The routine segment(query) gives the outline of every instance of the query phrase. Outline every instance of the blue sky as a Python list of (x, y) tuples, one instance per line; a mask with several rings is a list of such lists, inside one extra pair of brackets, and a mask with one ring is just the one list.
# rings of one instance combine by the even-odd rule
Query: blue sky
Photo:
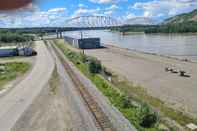
[(100, 16), (109, 16), (115, 18), (120, 21), (125, 21), (125, 20), (137, 17), (145, 17), (153, 20), (159, 22), (166, 18), (171, 17), (178, 14), (188, 12), (194, 10), (192, 9), (197, 9), (197, 0), (37, 0), (37, 1), (27, 6), (17, 10), (8, 12), (4, 12), (0, 11), (0, 27), (21, 27), (44, 26), (64, 26), (66, 20), (74, 17), (81, 16), (93, 15)]

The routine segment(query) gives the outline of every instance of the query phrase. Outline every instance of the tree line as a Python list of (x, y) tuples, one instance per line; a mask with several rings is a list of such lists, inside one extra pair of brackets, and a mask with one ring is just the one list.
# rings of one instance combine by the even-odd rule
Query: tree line
[(196, 33), (197, 31), (197, 24), (196, 22), (192, 22), (191, 20), (191, 22), (175, 23), (171, 24), (161, 25), (157, 27), (155, 27), (149, 28), (145, 30), (145, 33)]
[(114, 27), (110, 30), (113, 31), (124, 32), (122, 33), (126, 32), (146, 32), (144, 31), (150, 28), (154, 28), (158, 26), (156, 25), (123, 25), (125, 26), (118, 27)]
[(197, 31), (197, 22), (190, 21), (190, 22), (177, 23), (173, 23), (162, 25), (133, 25), (131, 26), (127, 25), (129, 26), (115, 27), (110, 30), (112, 31), (125, 32), (136, 32), (153, 33), (196, 33)]
[(31, 35), (27, 35), (22, 33), (17, 32), (13, 32), (6, 30), (0, 30), (0, 42), (5, 43), (17, 43), (22, 42), (33, 41), (34, 39), (35, 38)]

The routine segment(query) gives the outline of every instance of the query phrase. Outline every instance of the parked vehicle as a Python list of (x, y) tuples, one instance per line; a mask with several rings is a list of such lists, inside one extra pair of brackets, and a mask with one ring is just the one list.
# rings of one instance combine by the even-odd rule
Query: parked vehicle
[(0, 57), (5, 57), (18, 56), (18, 48), (14, 46), (10, 47), (6, 46), (7, 47), (0, 47)]
[(25, 48), (19, 48), (18, 51), (19, 56), (32, 56), (37, 55), (37, 53), (33, 48), (27, 47), (23, 47)]

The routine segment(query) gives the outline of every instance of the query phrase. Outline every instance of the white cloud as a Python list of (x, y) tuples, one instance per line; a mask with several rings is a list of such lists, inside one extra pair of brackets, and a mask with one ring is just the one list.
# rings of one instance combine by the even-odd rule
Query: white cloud
[(81, 3), (77, 5), (79, 6), (78, 7), (82, 8), (85, 7), (83, 8), (87, 7), (87, 6)]
[(115, 10), (120, 8), (116, 5), (114, 4), (109, 7), (105, 9), (107, 10)]
[(152, 12), (146, 11), (145, 11), (143, 15), (145, 17), (153, 17), (154, 16)]
[(126, 18), (127, 19), (135, 18), (137, 16), (135, 14), (131, 13), (127, 13)]
[(115, 3), (124, 2), (128, 0), (88, 0), (91, 2), (95, 3), (104, 4)]
[(109, 15), (109, 16), (113, 14), (113, 11), (111, 10), (109, 11), (104, 12), (105, 15)]
[(104, 13), (103, 14), (107, 16), (111, 16), (120, 8), (115, 4), (111, 5), (111, 6), (104, 9)]
[(59, 13), (67, 11), (66, 10), (66, 8), (55, 8), (48, 10), (48, 12), (52, 12), (56, 13), (59, 12)]
[(0, 15), (0, 27), (29, 27), (46, 26), (59, 26), (63, 25), (66, 19), (67, 11), (65, 8), (54, 8), (47, 11), (40, 11), (38, 7), (34, 6), (32, 6), (32, 9), (28, 8), (25, 8), (17, 10), (13, 12), (1, 12)]
[(101, 9), (100, 8), (94, 9), (84, 8), (80, 8), (76, 10), (72, 16), (73, 17), (84, 16), (91, 15), (99, 13)]
[(80, 7), (75, 11), (71, 17), (74, 18), (72, 17), (85, 16), (92, 16), (90, 15), (97, 16), (110, 16), (118, 9), (120, 8), (115, 4), (114, 4), (110, 6), (105, 8), (106, 9), (96, 8), (96, 9), (84, 7)]
[(158, 18), (161, 17), (169, 17), (182, 13), (192, 11), (192, 10), (197, 8), (197, 0), (151, 0), (153, 1), (145, 2), (138, 2), (131, 6), (130, 8), (136, 10), (140, 9), (144, 11), (143, 16), (146, 17)]

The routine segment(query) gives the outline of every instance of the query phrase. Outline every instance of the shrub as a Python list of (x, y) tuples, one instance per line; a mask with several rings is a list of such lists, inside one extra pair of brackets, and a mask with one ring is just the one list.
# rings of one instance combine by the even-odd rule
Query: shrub
[(152, 111), (148, 105), (144, 104), (144, 106), (143, 104), (140, 110), (140, 114), (139, 112), (138, 116), (139, 114), (138, 118), (140, 122), (140, 125), (145, 128), (150, 128), (154, 126), (157, 122), (158, 121), (158, 117), (156, 113)]
[(129, 99), (130, 98), (125, 96), (123, 99), (123, 108), (127, 108), (131, 107), (131, 103)]
[(100, 73), (100, 72), (102, 69), (101, 62), (98, 60), (94, 58), (91, 58), (89, 61), (88, 68), (90, 72), (91, 73), (95, 74), (96, 73)]
[(157, 121), (157, 115), (154, 113), (150, 114), (146, 114), (142, 119), (140, 124), (142, 127), (149, 128), (154, 126)]

